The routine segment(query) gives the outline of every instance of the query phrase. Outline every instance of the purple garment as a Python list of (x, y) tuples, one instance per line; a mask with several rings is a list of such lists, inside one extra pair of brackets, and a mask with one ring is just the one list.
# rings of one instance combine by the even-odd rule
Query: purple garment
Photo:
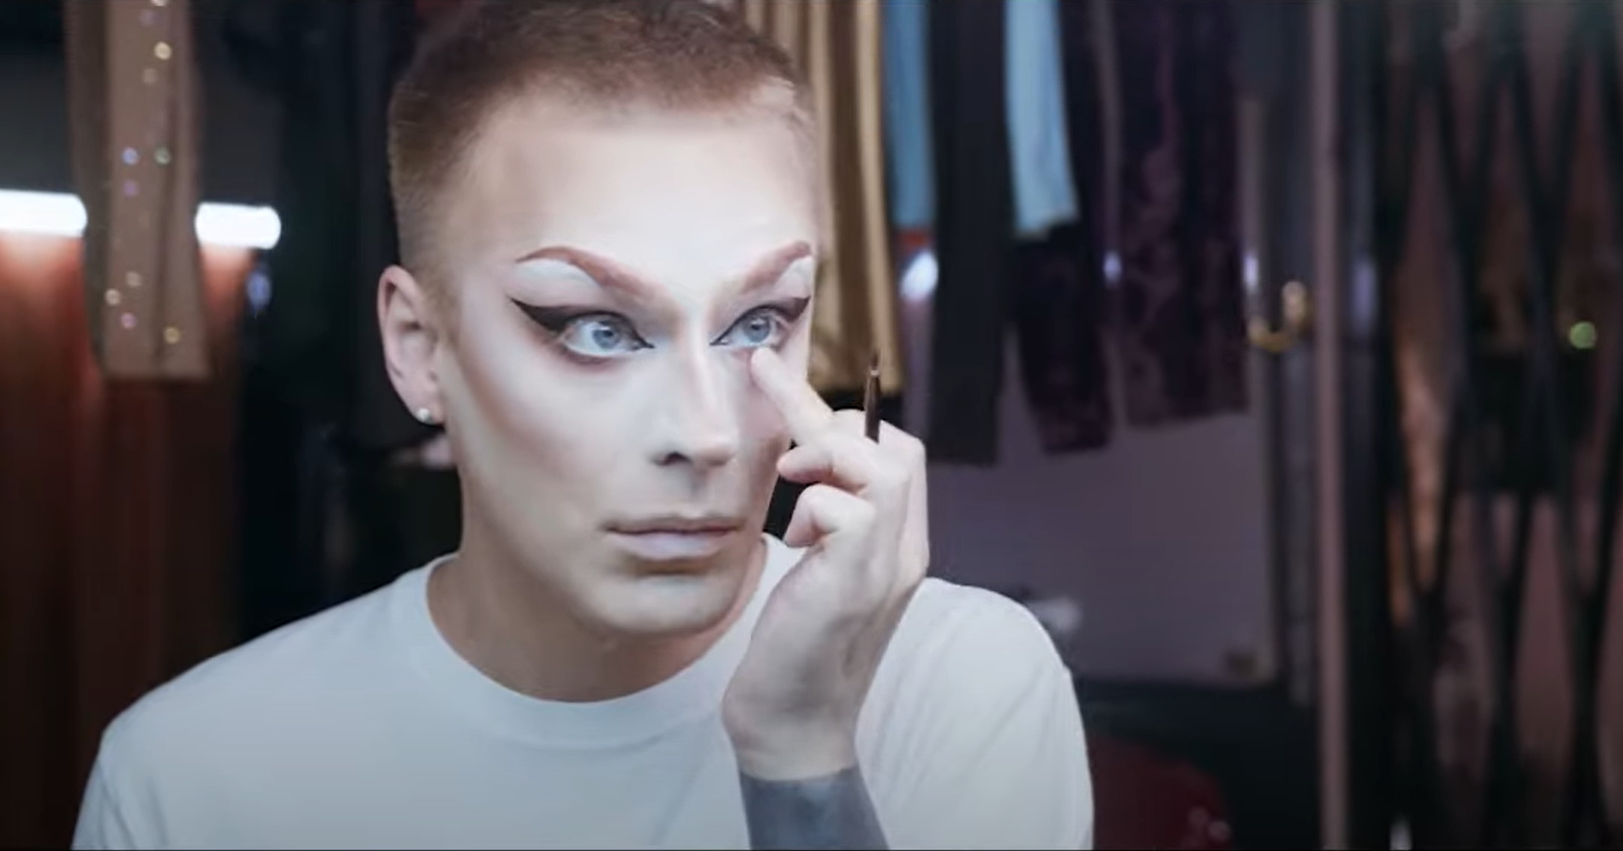
[(1102, 114), (1088, 3), (1063, 3), (1059, 5), (1069, 160), (1076, 200), (1076, 221), (1057, 227), (1040, 238), (1023, 240), (1013, 246), (1010, 271), (1012, 317), (1016, 325), (1022, 383), (1045, 449), (1052, 453), (1096, 449), (1108, 443), (1113, 429), (1113, 414), (1105, 354), (1106, 303), (1101, 251), (1104, 195), (1102, 173)]
[(1075, 223), (1054, 229), (1043, 240), (1023, 242), (1013, 247), (1012, 306), (1016, 325), (1022, 383), (1045, 449), (1051, 453), (1099, 448), (1108, 442), (1113, 427), (1103, 347), (1101, 274), (1094, 241)]
[(1236, 97), (1232, 8), (1222, 0), (1194, 3), (1171, 0), (1140, 0), (1113, 5), (1122, 110), (1120, 337), (1128, 423), (1153, 426), (1246, 407), (1246, 352), (1236, 200)]

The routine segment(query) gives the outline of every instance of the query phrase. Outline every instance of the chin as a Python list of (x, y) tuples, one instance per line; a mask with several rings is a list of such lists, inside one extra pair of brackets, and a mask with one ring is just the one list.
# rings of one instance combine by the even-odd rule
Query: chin
[(678, 572), (667, 569), (631, 572), (597, 589), (596, 619), (608, 633), (633, 638), (679, 637), (703, 632), (716, 626), (728, 616), (737, 600), (744, 577), (744, 572), (700, 569)]

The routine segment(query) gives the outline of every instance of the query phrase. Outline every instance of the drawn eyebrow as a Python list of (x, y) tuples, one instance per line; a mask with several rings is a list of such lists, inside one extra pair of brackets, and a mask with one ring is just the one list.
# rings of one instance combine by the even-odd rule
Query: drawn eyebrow
[[(519, 257), (515, 264), (524, 264), (539, 260), (551, 260), (567, 264), (583, 272), (602, 287), (643, 299), (650, 299), (657, 295), (659, 288), (609, 258), (581, 249), (568, 246), (546, 246)], [(780, 279), (795, 262), (812, 256), (812, 246), (807, 242), (799, 241), (770, 252), (754, 265), (743, 277), (737, 292), (744, 293), (768, 286)]]

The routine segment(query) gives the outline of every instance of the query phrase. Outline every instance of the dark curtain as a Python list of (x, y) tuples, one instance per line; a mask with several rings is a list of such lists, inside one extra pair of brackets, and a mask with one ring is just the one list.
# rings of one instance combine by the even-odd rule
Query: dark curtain
[(1009, 257), (1012, 246), (1013, 208), (1009, 146), (1005, 124), (1004, 9), (1001, 0), (936, 3), (929, 5), (930, 88), (937, 201), (935, 240), (939, 272), (934, 298), (929, 413), (928, 451), (932, 460), (990, 464), (996, 461), (998, 395), (1002, 386)]
[(1246, 403), (1246, 347), (1236, 214), (1236, 97), (1232, 9), (1226, 0), (1192, 3), (1169, 0), (1140, 0), (1112, 5), (1122, 108), (1120, 338), (1128, 422), (1142, 427), (1243, 409)]
[[(245, 366), (242, 459), (245, 479), (243, 597), (247, 634), (252, 635), (384, 583), (410, 566), (412, 547), (402, 516), (402, 481), (388, 461), (394, 452), (433, 435), (406, 413), (386, 379), (374, 306), (378, 275), (398, 254), (387, 181), (386, 112), (390, 88), (409, 57), (418, 23), (417, 9), (408, 0), (363, 0), (262, 4), (238, 0), (227, 19), (226, 41), (238, 70), (277, 99), (284, 113), (276, 203), (284, 224), (281, 240), (267, 259), (272, 298), (252, 323), (255, 356)], [(446, 474), (418, 478), (430, 489), (455, 488), (454, 479)]]
[[(105, 726), (143, 693), (231, 644), (234, 632), (228, 599), (236, 548), (234, 444), (238, 335), (243, 280), (253, 259), (250, 250), (197, 246), (192, 229), (199, 168), (192, 3), (172, 2), (161, 12), (138, 4), (65, 3), (69, 133), (74, 183), (88, 210), (85, 239), (0, 233), (0, 759), (0, 847), (66, 847), (81, 793)], [(163, 66), (125, 66), (129, 39), (144, 39)], [(120, 204), (109, 204), (107, 182), (118, 188)]]

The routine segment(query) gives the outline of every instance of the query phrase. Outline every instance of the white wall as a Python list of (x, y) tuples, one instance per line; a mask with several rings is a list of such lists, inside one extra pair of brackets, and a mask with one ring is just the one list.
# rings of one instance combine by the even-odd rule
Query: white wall
[(935, 463), (929, 467), (933, 569), (937, 575), (991, 587), (1028, 585), (1042, 594), (1071, 594), (1081, 605), (1082, 625), (1069, 654), (1077, 671), (1102, 676), (1205, 681), (1229, 679), (1225, 656), (1235, 652), (1254, 652), (1265, 665), (1272, 651), (1270, 575), (1260, 422), (1251, 414), (1230, 415), (1154, 430), (1119, 429), (1111, 444), (1099, 451), (1054, 456), (1044, 455), (1016, 376), (1013, 352), (1001, 407), (999, 463), (991, 469)]
[[(1042, 449), (1018, 376), (1018, 356), (1011, 338), (1005, 360), (1005, 382), (1000, 404), (998, 463), (987, 467), (931, 462), (928, 472), (933, 575), (1005, 591), (1025, 585), (1040, 595), (1068, 595), (1081, 606), (1081, 627), (1066, 652), (1075, 671), (1097, 676), (1212, 683), (1250, 684), (1231, 670), (1230, 656), (1249, 653), (1256, 662), (1255, 676), (1270, 676), (1275, 660), (1273, 586), (1269, 557), (1269, 518), (1259, 405), (1260, 381), (1251, 381), (1251, 411), (1147, 430), (1130, 428), (1118, 421), (1111, 443), (1097, 451), (1049, 455)], [(927, 301), (909, 298), (901, 313), (909, 360), (906, 421), (919, 432), (927, 431), (930, 316)], [(903, 291), (923, 296), (932, 277), (926, 262), (923, 279), (904, 282)]]

